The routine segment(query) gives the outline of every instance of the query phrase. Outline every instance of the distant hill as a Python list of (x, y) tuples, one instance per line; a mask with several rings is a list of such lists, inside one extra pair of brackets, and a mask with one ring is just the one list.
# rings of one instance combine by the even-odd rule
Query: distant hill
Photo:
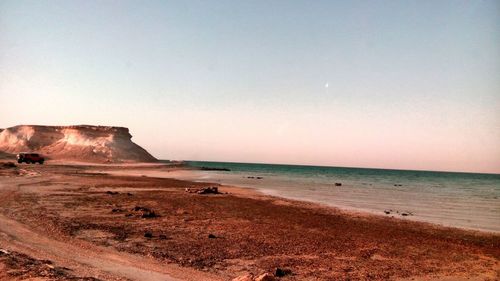
[(0, 129), (0, 155), (11, 154), (22, 152), (36, 152), (45, 156), (49, 159), (67, 160), (100, 163), (154, 162), (159, 161), (143, 148), (131, 141), (131, 137), (128, 128), (120, 127), (97, 126), (87, 125), (65, 126), (20, 125), (4, 129)]

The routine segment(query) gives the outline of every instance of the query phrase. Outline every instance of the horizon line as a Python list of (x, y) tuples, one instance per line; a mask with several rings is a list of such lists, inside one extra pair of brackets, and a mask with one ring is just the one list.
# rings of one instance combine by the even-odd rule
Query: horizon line
[(191, 160), (187, 159), (181, 160), (177, 160), (159, 159), (159, 161), (173, 161), (196, 162), (207, 162), (220, 163), (243, 164), (271, 165), (296, 166), (316, 167), (333, 168), (339, 168), (362, 169), (380, 170), (403, 171), (423, 172), (444, 173), (470, 174), (496, 175), (500, 176), (500, 172), (480, 172), (462, 171), (440, 170), (411, 169), (391, 168), (372, 167), (350, 166), (330, 166), (326, 165), (304, 164), (298, 164), (276, 163), (250, 162), (244, 162), (222, 161), (200, 160)]

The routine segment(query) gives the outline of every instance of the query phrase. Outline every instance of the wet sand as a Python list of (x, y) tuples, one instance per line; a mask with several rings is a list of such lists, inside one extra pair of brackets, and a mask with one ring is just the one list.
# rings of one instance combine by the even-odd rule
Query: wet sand
[[(248, 189), (219, 185), (220, 194), (200, 194), (184, 192), (186, 188), (198, 188), (217, 185), (212, 184), (151, 177), (155, 171), (177, 170), (181, 167), (149, 166), (98, 166), (98, 173), (95, 166), (58, 164), (60, 165), (20, 165), (14, 168), (0, 168), (0, 250), (0, 280), (25, 280), (32, 277), (38, 280), (127, 280), (229, 280), (249, 273), (256, 275), (266, 272), (274, 274), (277, 268), (286, 269), (291, 273), (278, 279), (285, 280), (499, 280), (500, 235), (441, 227), (429, 224), (358, 213), (350, 213), (315, 204), (267, 196)], [(133, 175), (112, 175), (107, 173), (118, 169)]]

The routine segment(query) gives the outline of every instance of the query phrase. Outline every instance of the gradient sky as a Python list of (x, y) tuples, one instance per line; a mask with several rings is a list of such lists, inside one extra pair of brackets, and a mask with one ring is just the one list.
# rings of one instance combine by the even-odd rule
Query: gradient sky
[(161, 159), (183, 159), (436, 170), (491, 172), (500, 173), (500, 1), (9, 1), (1, 0), (0, 8), (0, 127), (28, 124), (62, 125), (79, 124), (113, 125), (129, 127), (135, 141)]

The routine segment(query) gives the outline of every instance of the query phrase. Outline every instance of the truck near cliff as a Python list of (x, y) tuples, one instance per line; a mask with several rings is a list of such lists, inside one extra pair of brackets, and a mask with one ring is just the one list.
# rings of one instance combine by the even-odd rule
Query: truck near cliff
[(18, 154), (17, 155), (17, 161), (18, 163), (22, 163), (24, 162), (28, 164), (35, 163), (43, 164), (45, 160), (44, 157), (43, 157), (36, 153), (20, 153)]
[(146, 162), (151, 163), (158, 162), (158, 160), (144, 149), (132, 141), (132, 136), (127, 128), (123, 127), (84, 125), (61, 126), (26, 125), (20, 125), (0, 130), (0, 152), (4, 152), (9, 154), (28, 153), (36, 153), (42, 155), (46, 160), (67, 161), (72, 161), (92, 163), (142, 163)]

